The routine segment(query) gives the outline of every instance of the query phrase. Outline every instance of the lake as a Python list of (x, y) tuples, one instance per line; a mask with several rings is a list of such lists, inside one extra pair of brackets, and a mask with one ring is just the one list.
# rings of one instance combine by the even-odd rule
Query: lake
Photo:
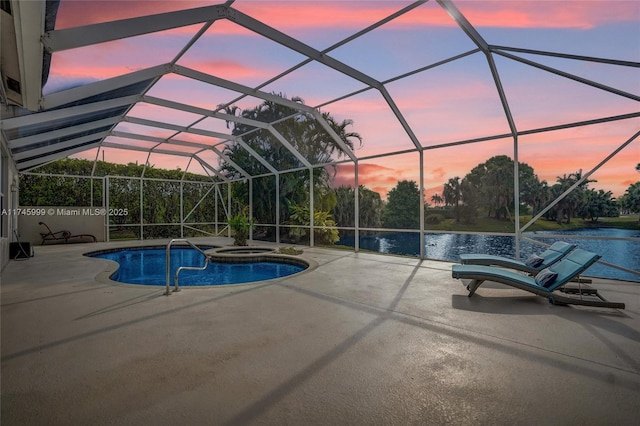
[[(551, 232), (543, 231), (523, 233), (528, 237), (536, 238), (547, 244), (560, 240), (578, 245), (580, 248), (600, 254), (604, 261), (636, 271), (640, 270), (640, 242), (630, 241), (571, 238), (581, 237), (640, 238), (640, 231), (623, 229), (603, 228), (594, 228)], [(425, 258), (458, 262), (460, 253), (483, 253), (515, 258), (515, 237), (507, 236), (473, 235), (467, 234), (437, 234), (425, 233)], [(381, 233), (376, 235), (360, 236), (360, 248), (377, 252), (413, 256), (419, 256), (419, 233)], [(596, 264), (589, 268), (586, 274), (590, 276), (640, 282), (640, 276), (599, 264)], [(521, 258), (525, 259), (532, 254), (542, 252), (544, 248), (526, 241), (521, 241)], [(354, 247), (354, 236), (341, 237), (337, 244)], [(567, 235), (561, 238), (541, 238), (546, 234)]]

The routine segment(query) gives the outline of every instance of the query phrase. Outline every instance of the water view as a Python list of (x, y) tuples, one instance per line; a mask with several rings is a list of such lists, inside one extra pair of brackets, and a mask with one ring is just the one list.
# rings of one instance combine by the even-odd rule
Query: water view
[[(538, 238), (547, 245), (559, 240), (575, 244), (580, 248), (600, 254), (604, 261), (636, 271), (640, 270), (640, 242), (634, 241), (587, 239), (577, 237), (640, 238), (640, 231), (608, 228), (598, 228), (550, 232), (542, 231), (525, 233), (526, 236)], [(458, 262), (460, 253), (483, 253), (515, 258), (515, 238), (510, 236), (498, 236), (459, 234), (433, 234), (427, 233), (425, 237), (425, 258)], [(414, 256), (419, 256), (419, 233), (383, 233), (383, 234), (360, 236), (360, 248), (385, 253)], [(596, 264), (587, 270), (587, 275), (596, 277), (609, 278), (640, 282), (640, 276), (599, 264)], [(521, 257), (526, 258), (532, 254), (542, 251), (542, 247), (526, 241), (521, 241)], [(342, 237), (337, 244), (354, 247), (354, 236)], [(567, 235), (561, 238), (543, 238), (544, 234)]]

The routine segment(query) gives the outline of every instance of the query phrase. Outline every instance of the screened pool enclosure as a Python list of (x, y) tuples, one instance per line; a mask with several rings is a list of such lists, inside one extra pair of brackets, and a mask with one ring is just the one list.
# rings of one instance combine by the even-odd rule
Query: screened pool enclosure
[[(621, 196), (627, 185), (638, 180), (635, 165), (640, 162), (639, 5), (633, 2), (374, 1), (228, 1), (223, 3), (154, 1), (134, 2), (2, 2), (2, 209), (23, 207), (24, 182), (72, 180), (78, 198), (54, 203), (58, 206), (100, 207), (112, 212), (127, 208), (127, 215), (104, 215), (105, 239), (230, 235), (229, 219), (241, 212), (255, 221), (251, 238), (281, 243), (321, 244), (329, 231), (352, 237), (356, 252), (362, 236), (378, 232), (405, 232), (419, 236), (419, 257), (424, 257), (429, 233), (482, 233), (476, 228), (445, 230), (432, 226), (445, 211), (472, 209), (471, 216), (495, 216), (507, 225), (500, 233), (514, 238), (517, 254), (524, 234), (537, 220), (543, 220), (576, 190), (590, 183)], [(498, 208), (479, 211), (471, 194), (453, 196), (446, 191), (473, 179), (464, 177), (481, 165), (488, 170), (494, 158), (509, 162), (493, 177)], [(392, 199), (406, 183), (414, 185), (418, 198), (399, 210), (413, 214), (407, 223), (371, 216), (371, 212)], [(554, 184), (557, 178), (564, 185), (550, 197), (536, 198), (531, 185)], [(21, 217), (4, 215), (2, 237), (10, 241)], [(87, 161), (75, 170), (54, 169), (52, 164), (67, 157)], [(131, 164), (124, 176), (106, 167), (105, 163)], [(157, 170), (172, 170), (171, 180)]]

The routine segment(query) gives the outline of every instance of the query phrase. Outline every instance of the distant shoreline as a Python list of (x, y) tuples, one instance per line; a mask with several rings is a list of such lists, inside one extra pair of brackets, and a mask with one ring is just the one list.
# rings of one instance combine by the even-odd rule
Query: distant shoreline
[[(557, 222), (544, 219), (539, 219), (525, 230), (525, 232), (542, 231), (552, 231), (582, 229), (605, 228), (612, 228), (636, 230), (640, 230), (640, 223), (638, 220), (638, 214), (634, 214), (612, 218), (599, 218), (597, 222), (593, 222), (577, 218), (573, 218), (569, 224), (565, 223), (559, 224)], [(430, 223), (425, 225), (425, 231), (455, 231), (460, 232), (464, 231), (477, 232), (514, 232), (514, 223), (508, 220), (499, 220), (483, 217), (485, 218), (478, 218), (475, 224), (455, 223), (454, 219), (444, 219), (441, 223), (435, 224)], [(520, 216), (520, 223), (521, 227), (530, 221), (531, 216)]]

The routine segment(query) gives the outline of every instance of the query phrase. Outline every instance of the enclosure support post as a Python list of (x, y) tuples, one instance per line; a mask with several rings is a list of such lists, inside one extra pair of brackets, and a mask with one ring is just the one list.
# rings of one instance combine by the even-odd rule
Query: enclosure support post
[[(253, 178), (249, 178), (248, 182), (249, 188), (249, 214), (250, 222), (253, 217)], [(253, 226), (250, 226), (249, 231), (249, 241), (252, 242), (253, 240)]]
[(214, 197), (215, 202), (214, 206), (215, 214), (215, 222), (214, 220), (215, 226), (214, 224), (215, 229), (215, 233), (216, 237), (218, 236), (219, 228), (218, 222), (219, 218), (218, 199), (220, 193), (218, 184), (215, 184)]
[(139, 216), (140, 224), (140, 239), (144, 241), (144, 201), (143, 190), (144, 182), (142, 176), (139, 180), (140, 194), (139, 193), (140, 201), (140, 218)]
[[(231, 185), (230, 181), (227, 185), (228, 196), (227, 197), (227, 225), (232, 214), (231, 208), (232, 204), (231, 195)], [(227, 235), (230, 239), (232, 237), (231, 232), (231, 227), (227, 226)]]
[(520, 260), (520, 242), (521, 238), (520, 221), (520, 201), (519, 178), (519, 164), (518, 141), (518, 137), (516, 133), (514, 136), (514, 215), (515, 243), (515, 258)]
[(183, 185), (183, 181), (181, 181), (180, 184), (180, 237), (184, 239), (184, 213), (183, 194), (184, 187)]
[(419, 174), (420, 182), (419, 186), (420, 190), (420, 206), (419, 210), (420, 218), (419, 222), (420, 230), (419, 236), (420, 252), (420, 259), (425, 259), (425, 225), (424, 216), (425, 210), (424, 177), (424, 152), (422, 149), (418, 151), (419, 157), (419, 162), (420, 170)]
[(309, 243), (311, 247), (314, 247), (314, 209), (315, 211), (314, 204), (314, 193), (313, 170), (311, 167), (309, 170), (310, 179), (309, 181), (310, 188), (309, 186), (310, 202), (309, 200), (310, 206), (310, 232)]
[(354, 182), (355, 186), (354, 195), (354, 229), (355, 227), (354, 236), (354, 250), (357, 254), (359, 251), (359, 209), (360, 211), (359, 202), (359, 181), (358, 172), (359, 162), (356, 160), (354, 163), (354, 168), (355, 178)]
[[(104, 192), (103, 197), (103, 201), (105, 208), (108, 214), (109, 209), (109, 193), (110, 187), (109, 176), (104, 177), (103, 190)], [(104, 218), (105, 228), (105, 241), (110, 242), (110, 220), (109, 215), (105, 214)]]
[(276, 200), (275, 204), (276, 208), (275, 216), (276, 228), (276, 244), (280, 244), (280, 175), (275, 173), (276, 191), (276, 195), (275, 193)]

